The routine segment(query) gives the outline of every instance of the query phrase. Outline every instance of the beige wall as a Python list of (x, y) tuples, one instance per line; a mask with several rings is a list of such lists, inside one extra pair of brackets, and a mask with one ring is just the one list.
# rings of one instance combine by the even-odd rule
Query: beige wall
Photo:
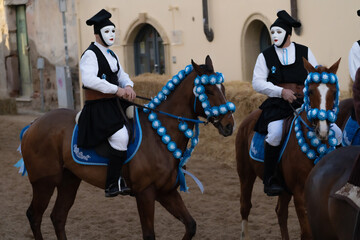
[[(155, 22), (159, 25), (155, 27), (162, 37), (169, 40), (167, 62), (167, 71), (172, 75), (185, 67), (193, 58), (196, 62), (203, 63), (205, 56), (209, 54), (212, 58), (216, 71), (222, 72), (225, 76), (227, 81), (251, 81), (253, 67), (259, 51), (256, 40), (252, 39), (251, 35), (260, 34), (256, 26), (260, 27), (264, 23), (268, 28), (276, 18), (276, 12), (281, 9), (286, 9), (290, 14), (290, 0), (274, 0), (270, 1), (258, 0), (247, 1), (243, 0), (208, 0), (210, 26), (214, 32), (214, 38), (213, 42), (208, 42), (203, 32), (202, 19), (202, 1), (178, 0), (115, 0), (99, 1), (93, 0), (81, 1), (77, 0), (77, 10), (79, 22), (79, 33), (80, 37), (79, 52), (84, 51), (93, 37), (91, 28), (85, 25), (85, 20), (103, 8), (115, 13), (112, 20), (120, 31), (116, 52), (121, 56), (122, 63), (129, 73), (133, 73), (134, 66), (131, 46), (127, 46), (128, 35), (137, 30), (135, 26), (145, 21), (139, 20), (139, 13), (146, 13), (147, 21)], [(356, 0), (339, 1), (335, 0), (304, 0), (298, 1), (298, 16), (303, 25), (301, 36), (293, 35), (293, 41), (309, 46), (321, 65), (332, 65), (338, 58), (342, 58), (338, 74), (341, 81), (340, 85), (342, 89), (347, 89), (349, 84), (348, 63), (347, 57), (352, 43), (360, 38), (360, 19), (356, 14), (356, 10), (360, 8), (360, 2)], [(173, 45), (172, 30), (182, 30), (182, 45)], [(171, 61), (172, 57), (176, 57), (178, 63), (174, 64)], [(170, 7), (177, 7), (176, 10), (170, 11)]]
[[(86, 26), (85, 21), (101, 9), (105, 8), (113, 14), (112, 21), (116, 24), (118, 31), (117, 41), (113, 49), (119, 54), (122, 65), (129, 74), (134, 76), (134, 57), (133, 40), (144, 22), (150, 24), (160, 33), (165, 45), (166, 73), (173, 75), (190, 63), (191, 59), (202, 64), (207, 54), (211, 56), (216, 70), (223, 73), (228, 81), (251, 81), (254, 64), (259, 51), (259, 34), (262, 26), (269, 27), (276, 18), (277, 10), (284, 9), (290, 12), (290, 0), (250, 0), (208, 0), (210, 26), (214, 32), (214, 38), (213, 42), (208, 42), (203, 31), (202, 0), (107, 0), (102, 1), (92, 0), (67, 0), (67, 10), (66, 14), (70, 60), (71, 67), (76, 68), (81, 54), (94, 39), (92, 27)], [(360, 19), (356, 14), (356, 10), (360, 8), (360, 2), (356, 0), (304, 0), (298, 1), (298, 15), (303, 25), (300, 37), (294, 34), (292, 40), (309, 46), (320, 64), (331, 65), (340, 57), (342, 58), (338, 74), (341, 81), (340, 85), (343, 90), (347, 89), (349, 84), (348, 63), (348, 52), (353, 42), (360, 39)], [(57, 0), (46, 1), (30, 0), (27, 4), (27, 17), (31, 56), (34, 69), (37, 57), (42, 56), (51, 67), (58, 64), (64, 64), (64, 53), (62, 20)], [(14, 24), (7, 22), (6, 14), (0, 14), (1, 45), (0, 62), (0, 71), (4, 72), (4, 58), (9, 54), (8, 47), (10, 41), (7, 27)], [(0, 80), (0, 97), (6, 88), (6, 80), (1, 73)], [(182, 32), (180, 45), (172, 35), (173, 31), (178, 31)], [(0, 13), (4, 12), (4, 1), (0, 0)], [(17, 1), (4, 0), (9, 4)], [(49, 73), (49, 78), (53, 79), (53, 73)], [(176, 63), (171, 62), (176, 56)], [(36, 81), (37, 71), (34, 75)]]
[[(46, 58), (49, 63), (53, 65), (65, 65), (64, 37), (63, 28), (62, 14), (59, 9), (59, 4), (57, 0), (45, 1), (39, 1), (39, 0), (27, 5), (26, 12), (28, 31), (29, 38), (35, 48), (38, 55)], [(72, 66), (76, 65), (78, 59), (77, 52), (77, 37), (75, 5), (73, 1), (67, 0), (66, 24), (67, 32), (67, 37), (70, 61)]]

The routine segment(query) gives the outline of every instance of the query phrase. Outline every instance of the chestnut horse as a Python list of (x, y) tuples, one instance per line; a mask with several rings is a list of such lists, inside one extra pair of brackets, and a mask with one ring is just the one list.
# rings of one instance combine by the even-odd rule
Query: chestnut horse
[[(280, 227), (282, 239), (289, 239), (289, 235), (287, 226), (288, 210), (288, 206), (293, 194), (297, 216), (299, 220), (301, 231), (301, 239), (311, 239), (311, 234), (310, 227), (308, 223), (304, 200), (304, 187), (306, 179), (314, 164), (314, 160), (310, 160), (300, 149), (294, 128), (292, 128), (287, 145), (284, 151), (279, 165), (286, 187), (289, 191), (284, 191), (278, 198), (276, 209), (278, 220)], [(254, 134), (253, 129), (262, 110), (256, 110), (244, 119), (239, 127), (236, 138), (236, 153), (237, 169), (240, 181), (240, 211), (242, 218), (242, 239), (250, 239), (248, 228), (248, 219), (252, 205), (251, 202), (251, 196), (254, 183), (257, 176), (262, 178), (263, 174), (263, 163), (254, 160), (249, 156), (249, 152), (252, 138)], [(309, 84), (309, 91), (305, 92), (305, 98), (308, 94), (310, 108), (316, 108), (320, 109), (321, 106), (325, 106), (327, 111), (333, 109), (335, 102), (335, 97), (338, 93), (338, 89), (335, 84), (315, 83), (313, 82)], [(309, 122), (306, 111), (302, 111), (298, 114), (306, 125), (314, 127), (313, 130), (320, 141), (326, 144), (329, 131), (329, 121), (325, 120), (320, 121), (314, 118)], [(328, 73), (335, 75), (339, 65), (340, 59), (329, 68), (322, 66), (315, 68), (304, 59), (304, 66), (309, 73)], [(320, 93), (322, 87), (328, 90), (326, 96), (321, 98)], [(309, 131), (303, 125), (301, 130)], [(305, 131), (302, 135), (306, 135)]]
[[(71, 138), (75, 123), (76, 111), (65, 109), (59, 109), (50, 112), (33, 122), (22, 138), (21, 149), (24, 161), (33, 190), (33, 197), (30, 205), (26, 213), (35, 239), (43, 239), (40, 227), (43, 214), (56, 187), (57, 190), (57, 198), (51, 214), (51, 219), (58, 239), (66, 239), (65, 226), (68, 213), (74, 202), (78, 188), (82, 180), (96, 187), (104, 189), (106, 176), (107, 166), (98, 166), (80, 165), (73, 160), (70, 148)], [(155, 239), (154, 224), (155, 201), (159, 202), (165, 209), (185, 225), (185, 233), (182, 239), (192, 239), (196, 231), (196, 223), (186, 207), (178, 191), (179, 182), (178, 177), (183, 167), (178, 165), (181, 159), (175, 158), (175, 154), (168, 149), (152, 126), (152, 123), (148, 120), (149, 114), (140, 110), (139, 117), (143, 132), (142, 137), (142, 143), (133, 159), (123, 167), (124, 177), (131, 188), (136, 201), (142, 229), (143, 239)], [(219, 114), (209, 115), (206, 111), (215, 107), (204, 109), (204, 104), (193, 91), (197, 80), (211, 78), (219, 79), (223, 81), (204, 85), (200, 88), (207, 97), (207, 103), (211, 106), (227, 106), (222, 74), (214, 72), (211, 59), (207, 55), (205, 64), (200, 66), (193, 62), (185, 70), (180, 71), (175, 83), (174, 77), (162, 90), (166, 96), (156, 109), (169, 115), (163, 115), (159, 114), (158, 118), (179, 149), (183, 151), (187, 148), (189, 137), (183, 135), (178, 128), (180, 115), (183, 119), (196, 120), (200, 117), (204, 117), (216, 127), (221, 135), (228, 136), (232, 134), (234, 126), (233, 109)], [(192, 130), (196, 122), (188, 121), (188, 129)], [(177, 118), (172, 118), (170, 114)]]
[(334, 193), (345, 185), (349, 177), (355, 161), (360, 153), (360, 146), (349, 146), (340, 148), (328, 154), (313, 168), (308, 177), (305, 187), (305, 198), (309, 221), (314, 239), (339, 240), (354, 240), (353, 236), (359, 211), (358, 209), (341, 198), (337, 198)]

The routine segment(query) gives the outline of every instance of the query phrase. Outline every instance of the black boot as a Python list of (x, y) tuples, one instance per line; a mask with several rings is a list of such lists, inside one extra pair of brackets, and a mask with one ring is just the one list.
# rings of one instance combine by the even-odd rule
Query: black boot
[(264, 192), (269, 196), (276, 196), (280, 195), (283, 190), (284, 190), (282, 186), (277, 182), (279, 181), (275, 178), (275, 174), (277, 167), (277, 162), (280, 154), (281, 146), (271, 146), (270, 144), (266, 143), (265, 142), (264, 173), (263, 178), (264, 188)]
[(120, 194), (122, 195), (126, 195), (130, 194), (131, 190), (130, 188), (126, 186), (125, 180), (121, 177), (121, 171), (123, 164), (126, 159), (126, 151), (120, 151), (113, 149), (112, 149), (109, 157), (109, 161), (107, 171), (107, 175), (105, 189), (105, 197), (114, 197)]

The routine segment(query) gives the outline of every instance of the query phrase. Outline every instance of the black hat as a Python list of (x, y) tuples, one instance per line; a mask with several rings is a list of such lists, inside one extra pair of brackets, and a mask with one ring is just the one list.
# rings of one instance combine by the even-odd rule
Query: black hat
[(357, 13), (358, 16), (360, 16), (360, 10), (358, 10)]
[(113, 23), (108, 19), (112, 17), (111, 13), (110, 13), (104, 9), (102, 9), (96, 14), (92, 17), (86, 21), (86, 24), (90, 26), (93, 25), (94, 25), (94, 33), (96, 34), (100, 34), (100, 29), (104, 27), (105, 26), (112, 25), (115, 27), (114, 23)]
[(301, 27), (301, 23), (292, 18), (285, 10), (282, 10), (277, 13), (278, 18), (277, 19), (270, 27), (270, 30), (273, 26), (277, 26), (282, 28), (290, 35), (292, 34), (292, 30), (293, 26), (295, 28)]

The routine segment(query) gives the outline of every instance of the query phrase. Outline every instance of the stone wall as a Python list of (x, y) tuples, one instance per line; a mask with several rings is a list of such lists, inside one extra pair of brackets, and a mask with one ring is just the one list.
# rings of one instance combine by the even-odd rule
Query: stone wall
[[(16, 7), (20, 4), (26, 4), (26, 16), (31, 73), (33, 93), (31, 100), (26, 106), (35, 109), (40, 109), (41, 104), (40, 97), (40, 75), (37, 66), (37, 61), (39, 57), (44, 58), (45, 65), (43, 70), (44, 82), (44, 90), (45, 110), (49, 110), (57, 108), (57, 93), (56, 74), (55, 69), (57, 65), (65, 66), (65, 50), (64, 41), (63, 18), (62, 14), (59, 9), (59, 0), (53, 0), (46, 1), (38, 0), (0, 0), (0, 77), (0, 98), (13, 97), (20, 97), (19, 90), (14, 88), (19, 88), (19, 76), (11, 72), (11, 68), (6, 69), (6, 62), (14, 62), (11, 58), (17, 57), (16, 22)], [(65, 12), (67, 36), (69, 63), (72, 79), (75, 108), (79, 108), (80, 104), (79, 99), (78, 67), (77, 32), (77, 25), (75, 9), (75, 5), (73, 0), (67, 0), (67, 11)], [(8, 81), (9, 75), (12, 76), (12, 81)]]

